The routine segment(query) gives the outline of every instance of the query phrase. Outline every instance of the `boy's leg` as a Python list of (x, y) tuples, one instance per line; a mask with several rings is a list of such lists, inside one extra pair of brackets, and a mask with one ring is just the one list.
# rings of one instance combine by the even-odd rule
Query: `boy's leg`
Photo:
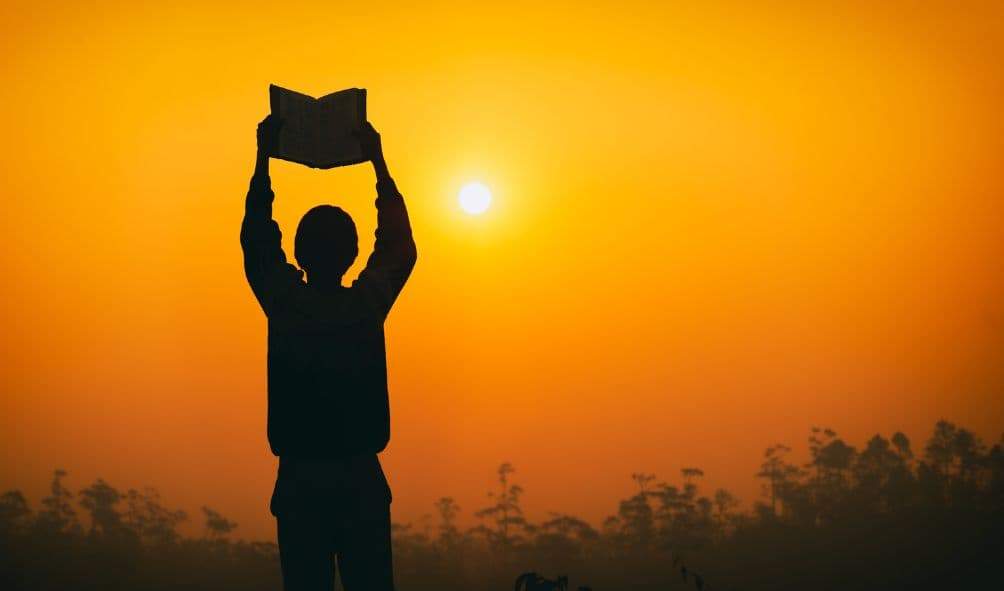
[(338, 566), (345, 591), (394, 591), (392, 560), (390, 517), (390, 504), (386, 502), (377, 502), (360, 507), (345, 519), (338, 535)]
[(284, 591), (333, 591), (335, 571), (332, 548), (330, 526), (326, 527), (321, 520), (300, 516), (288, 516), (277, 519), (279, 552)]

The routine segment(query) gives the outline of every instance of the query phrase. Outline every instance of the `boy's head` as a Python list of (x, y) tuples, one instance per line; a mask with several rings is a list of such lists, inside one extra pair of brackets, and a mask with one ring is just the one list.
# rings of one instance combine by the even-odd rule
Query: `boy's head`
[(294, 255), (299, 265), (308, 274), (308, 279), (322, 277), (329, 279), (341, 278), (354, 261), (358, 253), (358, 238), (355, 225), (351, 217), (339, 207), (328, 205), (320, 205), (309, 210), (299, 222), (295, 236)]

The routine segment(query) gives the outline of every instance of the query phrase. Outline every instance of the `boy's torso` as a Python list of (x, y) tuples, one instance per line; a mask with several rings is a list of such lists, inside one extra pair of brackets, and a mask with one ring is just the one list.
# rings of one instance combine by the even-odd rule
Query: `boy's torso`
[(269, 315), (268, 388), (269, 410), (269, 441), (275, 455), (305, 458), (332, 459), (382, 451), (389, 438), (389, 406), (386, 381), (386, 361), (382, 318), (372, 313), (358, 290), (346, 287), (332, 293), (322, 293), (302, 283), (282, 307)]

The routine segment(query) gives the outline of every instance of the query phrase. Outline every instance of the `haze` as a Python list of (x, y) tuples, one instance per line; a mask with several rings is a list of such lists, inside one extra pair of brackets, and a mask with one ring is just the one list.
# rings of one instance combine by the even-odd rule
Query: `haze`
[[(194, 10), (101, 4), (89, 8), (14, 2), (0, 8), (3, 121), (0, 186), (3, 201), (0, 486), (40, 496), (54, 467), (66, 468), (74, 489), (99, 476), (120, 488), (155, 485), (170, 506), (214, 506), (240, 523), (239, 535), (258, 539), (275, 535), (267, 507), (275, 467), (265, 439), (265, 322), (242, 275), (237, 231), (254, 154), (254, 125), (266, 114), (268, 82), (318, 95), (351, 86), (368, 88), (370, 119), (382, 133), (388, 161), (409, 203), (419, 249), (418, 266), (387, 324), (393, 438), (384, 459), (395, 495), (394, 519), (417, 522), (441, 495), (454, 495), (470, 523), (503, 460), (514, 463), (531, 519), (556, 509), (598, 522), (633, 488), (629, 473), (642, 470), (675, 481), (682, 466), (701, 466), (708, 486), (726, 486), (750, 503), (760, 494), (753, 476), (765, 446), (781, 441), (800, 449), (811, 425), (830, 426), (854, 444), (876, 432), (903, 431), (920, 441), (939, 417), (955, 421), (996, 442), (1004, 428), (1003, 122), (1002, 7), (943, 3), (794, 7), (787, 3), (700, 3), (671, 9), (644, 2), (480, 5), (465, 3), (364, 9), (357, 3), (280, 8), (273, 2)], [(358, 221), (364, 256), (372, 244), (374, 187), (367, 167), (320, 171), (281, 162), (273, 167), (276, 207), (288, 254), (295, 224), (308, 207), (328, 201), (344, 206)], [(472, 178), (492, 188), (492, 207), (484, 216), (469, 216), (457, 207), (458, 189)]]

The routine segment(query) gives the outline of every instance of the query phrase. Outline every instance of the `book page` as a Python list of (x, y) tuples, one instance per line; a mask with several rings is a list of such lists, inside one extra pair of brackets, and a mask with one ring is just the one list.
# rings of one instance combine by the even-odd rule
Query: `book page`
[(270, 89), (270, 98), (272, 105), (272, 113), (280, 117), (283, 122), (280, 132), (276, 157), (310, 166), (317, 166), (317, 151), (320, 123), (320, 111), (318, 101), (312, 97), (272, 85)]
[(364, 160), (359, 142), (353, 133), (358, 131), (366, 120), (365, 109), (365, 90), (353, 88), (337, 92), (318, 99), (320, 107), (319, 113), (318, 167), (325, 168), (358, 163)]

